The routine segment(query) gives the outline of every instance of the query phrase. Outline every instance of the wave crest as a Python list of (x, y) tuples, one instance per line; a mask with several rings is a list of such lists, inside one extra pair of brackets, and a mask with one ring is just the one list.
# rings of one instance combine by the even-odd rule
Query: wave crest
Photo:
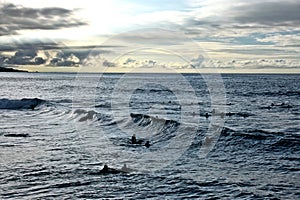
[(21, 110), (19, 109), (33, 109), (38, 106), (46, 102), (47, 101), (37, 98), (24, 98), (20, 100), (16, 99), (0, 99), (0, 109)]

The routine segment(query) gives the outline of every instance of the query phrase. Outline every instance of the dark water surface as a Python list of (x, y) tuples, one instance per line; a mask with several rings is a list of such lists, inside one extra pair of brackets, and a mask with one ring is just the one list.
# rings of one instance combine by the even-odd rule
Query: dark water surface
[[(176, 75), (172, 74), (138, 74), (127, 76), (120, 74), (85, 74), (81, 75), (57, 73), (0, 73), (0, 199), (61, 199), (68, 198), (91, 199), (107, 198), (112, 199), (175, 199), (180, 198), (203, 199), (300, 199), (300, 75), (228, 74), (222, 75), (225, 93), (221, 92), (204, 78), (197, 74)], [(99, 173), (105, 163), (118, 170), (125, 164), (134, 171), (127, 173)], [(143, 140), (142, 144), (131, 144), (130, 138), (133, 133)], [(152, 145), (148, 148), (143, 145), (148, 139)], [(223, 108), (226, 112), (218, 112)], [(213, 124), (214, 120), (221, 123)], [(217, 95), (211, 95), (215, 90)]]

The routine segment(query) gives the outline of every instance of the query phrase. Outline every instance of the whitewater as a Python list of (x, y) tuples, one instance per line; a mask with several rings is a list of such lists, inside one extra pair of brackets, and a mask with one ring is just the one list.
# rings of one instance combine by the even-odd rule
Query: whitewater
[[(194, 74), (87, 74), (65, 73), (0, 73), (0, 199), (62, 199), (66, 198), (89, 199), (162, 199), (173, 199), (180, 198), (203, 199), (300, 199), (300, 91), (300, 74), (223, 74), (219, 76)], [(114, 174), (99, 173), (105, 164), (119, 170), (125, 164), (130, 168), (130, 172)], [(142, 144), (131, 144), (131, 137), (134, 133)], [(147, 140), (152, 145), (148, 148), (143, 145)]]

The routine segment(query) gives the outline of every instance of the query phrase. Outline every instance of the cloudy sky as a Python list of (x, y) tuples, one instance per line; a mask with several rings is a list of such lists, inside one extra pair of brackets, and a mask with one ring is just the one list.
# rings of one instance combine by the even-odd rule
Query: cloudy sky
[(173, 70), (184, 72), (202, 71), (233, 72), (277, 72), (300, 73), (300, 0), (294, 0), (181, 0), (150, 0), (146, 1), (128, 0), (118, 0), (104, 1), (90, 0), (86, 1), (48, 0), (0, 0), (0, 66), (9, 67), (16, 67), (33, 71), (65, 71), (118, 72), (134, 71), (138, 69), (147, 69), (151, 71), (158, 71), (162, 69)]

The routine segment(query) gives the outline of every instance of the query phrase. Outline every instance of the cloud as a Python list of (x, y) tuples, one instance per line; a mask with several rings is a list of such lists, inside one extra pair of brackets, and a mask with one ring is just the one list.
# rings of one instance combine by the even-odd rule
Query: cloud
[[(13, 28), (10, 26), (11, 27), (6, 26), (4, 27), (0, 27), (0, 36), (8, 35), (15, 34), (16, 34), (16, 30), (15, 29), (17, 28)], [(2, 25), (1, 21), (0, 24)], [(1, 13), (0, 16), (1, 18)]]
[[(99, 10), (95, 7), (95, 13), (83, 12), (86, 8), (77, 13), (77, 10), (54, 7), (46, 8), (31, 8), (9, 4), (0, 5), (0, 35), (23, 34), (15, 37), (1, 37), (3, 42), (6, 38), (14, 38), (31, 37), (32, 30), (47, 30), (62, 29), (70, 27), (83, 27), (73, 34), (80, 36), (82, 32), (88, 32), (87, 35), (99, 34), (99, 37), (107, 37), (106, 46), (67, 46), (57, 41), (46, 41), (10, 42), (0, 45), (0, 64), (13, 65), (24, 65), (29, 64), (33, 65), (62, 66), (77, 66), (83, 64), (113, 68), (153, 68), (157, 67), (185, 69), (194, 68), (207, 68), (213, 66), (221, 68), (266, 68), (299, 67), (300, 25), (300, 0), (268, 0), (264, 1), (258, 0), (190, 0), (169, 6), (174, 10), (165, 9), (170, 5), (164, 7), (155, 3), (153, 9), (130, 13), (126, 19), (111, 19), (117, 23), (111, 25), (111, 20), (107, 21), (108, 27), (103, 24), (104, 17), (95, 17)], [(214, 59), (204, 62), (203, 58), (196, 56), (203, 50), (197, 46), (204, 42), (209, 43), (208, 49), (204, 49), (209, 56)], [(188, 63), (180, 63), (180, 59), (172, 60), (172, 54), (180, 55), (184, 58), (194, 58)], [(103, 30), (106, 27), (110, 28), (123, 33), (114, 35), (104, 35)], [(86, 13), (86, 19), (97, 19), (89, 21), (89, 27), (85, 27), (85, 22), (75, 17), (76, 13), (84, 17)], [(124, 59), (120, 60), (110, 60), (109, 56), (113, 57), (117, 55), (122, 55)], [(74, 30), (70, 28), (70, 32), (65, 31), (58, 31), (64, 37)], [(119, 20), (128, 22), (124, 28)], [(48, 34), (47, 37), (60, 37)], [(145, 3), (136, 3), (144, 7)], [(73, 8), (81, 6), (71, 4)], [(80, 45), (80, 40), (75, 42)]]
[(300, 34), (298, 33), (291, 34), (287, 34), (283, 35), (279, 33), (278, 33), (271, 35), (267, 35), (263, 38), (258, 38), (257, 40), (260, 42), (270, 42), (279, 46), (299, 46), (300, 44)]
[[(114, 49), (119, 48), (116, 46), (104, 46), (100, 45), (80, 46), (67, 46), (62, 43), (49, 40), (40, 41), (39, 39), (34, 41), (16, 41), (5, 43), (0, 45), (0, 64), (13, 66), (18, 65), (35, 65), (58, 66), (56, 67), (65, 66), (77, 66), (82, 63), (82, 61), (91, 55), (95, 55), (102, 54), (104, 55), (109, 53)], [(104, 65), (112, 67), (113, 65), (107, 61)]]
[[(146, 28), (142, 29), (137, 30), (124, 33), (121, 34), (116, 37), (111, 39), (112, 40), (116, 40), (114, 41), (123, 44), (124, 42), (124, 46), (130, 44), (137, 47), (141, 46), (145, 47), (146, 46), (152, 47), (153, 46), (164, 46), (179, 45), (184, 43), (188, 43), (190, 42), (190, 38), (189, 38), (181, 32), (164, 29), (156, 28)], [(175, 24), (172, 24), (172, 25), (174, 29)]]
[(298, 26), (300, 23), (300, 12), (299, 14), (300, 6), (300, 1), (272, 1), (262, 2), (264, 1), (254, 3), (250, 2), (239, 6), (234, 6), (230, 13), (234, 16), (231, 17), (236, 21), (245, 24), (245, 23), (250, 24), (250, 23), (266, 25), (271, 26)]
[(45, 40), (43, 41), (39, 40), (35, 40), (33, 41), (13, 41), (6, 43), (2, 43), (0, 46), (0, 56), (1, 58), (1, 54), (9, 52), (25, 51), (30, 50), (37, 50), (41, 52), (43, 51), (47, 52), (56, 51), (61, 51), (65, 54), (69, 55), (74, 54), (75, 56), (81, 60), (83, 60), (91, 54), (97, 55), (98, 54), (105, 54), (109, 53), (114, 49), (118, 48), (118, 46), (111, 46), (105, 45), (107, 46), (99, 45), (77, 46), (67, 46), (60, 42), (58, 42), (51, 40)]
[(97, 54), (99, 55), (90, 55), (82, 61), (82, 66), (85, 67), (99, 68), (100, 67), (116, 67), (116, 63), (110, 61), (105, 58), (104, 58), (102, 54)]
[(19, 50), (13, 55), (15, 56), (10, 57), (6, 57), (2, 64), (15, 65), (37, 65), (44, 64), (45, 62), (45, 60), (37, 55), (37, 50)]
[(7, 66), (8, 65), (7, 62), (9, 58), (10, 57), (4, 56), (0, 56), (0, 67)]
[(56, 55), (53, 56), (53, 58), (48, 58), (48, 61), (47, 65), (50, 66), (54, 66), (58, 67), (63, 66), (79, 66), (80, 62), (80, 59), (73, 54), (68, 55), (61, 51), (56, 52)]
[(192, 14), (189, 19), (193, 19), (194, 16), (195, 21), (198, 25), (203, 24), (208, 24), (214, 26), (223, 26), (222, 23), (230, 23), (240, 25), (241, 28), (245, 28), (250, 27), (254, 25), (254, 27), (262, 25), (272, 26), (281, 25), (285, 25), (290, 26), (295, 25), (299, 25), (300, 16), (299, 12), (300, 6), (300, 2), (296, 0), (288, 0), (284, 1), (280, 0), (265, 0), (267, 1), (253, 0), (250, 1), (246, 0), (221, 0), (199, 1), (191, 1), (191, 5)]
[(278, 59), (262, 59), (242, 60), (238, 60), (232, 59), (234, 60), (209, 60), (204, 62), (202, 66), (202, 68), (209, 68), (232, 69), (269, 69), (284, 68), (288, 69), (299, 68), (300, 66), (300, 61), (298, 60)]
[(199, 68), (202, 64), (203, 60), (203, 56), (201, 55), (194, 59), (192, 59), (190, 63), (175, 62), (165, 61), (166, 62), (159, 61), (161, 62), (151, 59), (139, 60), (135, 59), (128, 57), (130, 58), (125, 59), (125, 62), (120, 61), (115, 65), (125, 68), (142, 68), (165, 69), (175, 69), (173, 70), (180, 69), (186, 69)]
[(41, 41), (35, 40), (37, 41), (32, 41), (28, 42), (24, 41), (11, 41), (7, 43), (1, 43), (0, 48), (0, 53), (3, 52), (14, 52), (20, 50), (40, 49), (46, 50), (57, 49), (64, 48), (59, 43), (52, 41), (48, 40), (50, 41), (44, 40), (46, 41)]
[(201, 67), (202, 62), (203, 64), (204, 58), (202, 55), (199, 55), (197, 58), (193, 59), (192, 59), (190, 64), (193, 68), (197, 68)]
[(61, 50), (49, 51), (40, 50), (32, 48), (33, 49), (22, 49), (15, 52), (13, 56), (0, 56), (0, 64), (3, 65), (9, 65), (13, 66), (18, 65), (38, 65), (57, 66), (77, 66), (80, 64), (80, 60), (75, 54), (71, 53), (65, 53)]
[(0, 26), (0, 36), (17, 34), (21, 30), (37, 30), (35, 29), (50, 30), (59, 29), (86, 25), (86, 23), (74, 17), (74, 10), (69, 10), (67, 9), (54, 7), (50, 8), (30, 8), (19, 6), (12, 4), (4, 4), (0, 6), (0, 19), (1, 17)]
[(130, 57), (126, 59), (124, 60), (126, 61), (122, 61), (125, 59), (120, 60), (115, 64), (117, 65), (126, 68), (149, 68), (162, 67), (166, 67), (162, 64), (157, 62), (157, 61), (150, 59), (140, 60), (134, 59)]
[(135, 63), (136, 61), (136, 60), (131, 58), (127, 58), (127, 59), (123, 64), (123, 65), (127, 65), (131, 63)]
[[(179, 69), (192, 69), (199, 66), (203, 59), (202, 56), (197, 57), (199, 58), (194, 59), (191, 63), (185, 63), (187, 62), (182, 63), (174, 61), (170, 62), (157, 61), (153, 59), (138, 59), (130, 57), (124, 57), (120, 59), (112, 61), (106, 58), (99, 54), (99, 55), (94, 56), (90, 56), (83, 61), (82, 67), (89, 67), (100, 68), (113, 67), (127, 69), (151, 69), (155, 70), (164, 69), (174, 70)], [(196, 64), (195, 65), (195, 66), (190, 65), (192, 63)]]
[(224, 0), (214, 0), (210, 1), (191, 1), (191, 12), (186, 16), (184, 21), (181, 25), (183, 30), (188, 34), (205, 40), (212, 38), (218, 39), (226, 37), (231, 37), (233, 40), (237, 37), (243, 36), (247, 37), (257, 33), (263, 34), (277, 32), (300, 30), (300, 1), (292, 0), (283, 1), (279, 0), (272, 0), (264, 1), (254, 0), (250, 1), (242, 0), (234, 0), (230, 1)]
[(115, 67), (116, 66), (115, 63), (107, 61), (108, 60), (104, 60), (102, 64), (103, 66), (108, 67)]

